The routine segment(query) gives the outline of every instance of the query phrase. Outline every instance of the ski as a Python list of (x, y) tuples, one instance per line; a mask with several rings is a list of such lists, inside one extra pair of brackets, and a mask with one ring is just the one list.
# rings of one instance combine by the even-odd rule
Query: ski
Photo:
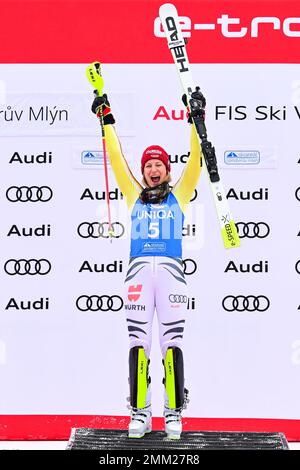
[[(195, 124), (202, 149), (205, 165), (207, 171), (219, 222), (220, 224), (222, 237), (225, 248), (231, 248), (240, 246), (240, 241), (235, 223), (232, 217), (228, 202), (220, 178), (218, 170), (214, 147), (207, 139), (206, 127), (204, 123), (204, 117), (194, 116), (193, 120)], [(176, 7), (172, 4), (167, 3), (162, 5), (159, 10), (159, 14), (166, 36), (168, 42), (168, 46), (171, 52), (178, 71), (183, 90), (187, 97), (188, 107), (189, 112), (195, 110), (198, 105), (197, 101), (193, 98), (192, 93), (201, 89), (199, 87), (195, 88), (188, 58), (186, 48), (186, 44), (183, 37)]]

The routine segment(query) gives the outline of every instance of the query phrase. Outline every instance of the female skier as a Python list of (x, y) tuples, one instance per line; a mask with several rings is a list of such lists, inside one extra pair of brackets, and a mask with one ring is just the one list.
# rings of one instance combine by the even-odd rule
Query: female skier
[[(118, 185), (126, 200), (131, 216), (131, 243), (129, 264), (125, 282), (126, 296), (124, 304), (129, 335), (129, 380), (131, 417), (128, 436), (138, 438), (151, 431), (151, 395), (150, 378), (148, 373), (152, 334), (152, 323), (155, 309), (158, 320), (161, 352), (163, 357), (165, 394), (164, 407), (165, 430), (169, 438), (179, 439), (182, 431), (181, 412), (186, 407), (188, 391), (184, 388), (184, 368), (182, 348), (183, 335), (187, 309), (187, 289), (182, 260), (182, 233), (184, 216), (198, 181), (202, 166), (202, 155), (194, 123), (191, 127), (190, 157), (180, 177), (174, 186), (170, 187), (170, 169), (169, 156), (163, 148), (155, 144), (145, 149), (141, 159), (141, 169), (144, 187), (135, 179), (123, 155), (121, 147), (113, 125), (115, 121), (106, 94), (101, 97), (96, 97), (92, 105), (92, 111), (99, 116), (101, 106), (104, 122), (105, 136), (109, 159)], [(194, 92), (193, 97), (199, 103), (199, 112), (203, 112), (206, 100), (200, 92)], [(185, 95), (182, 100), (187, 104)]]

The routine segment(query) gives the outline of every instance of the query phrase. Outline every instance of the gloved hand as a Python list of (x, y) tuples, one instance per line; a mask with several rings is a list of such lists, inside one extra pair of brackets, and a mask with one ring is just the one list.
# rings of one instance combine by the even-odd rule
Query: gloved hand
[(182, 100), (185, 106), (189, 106), (190, 110), (188, 114), (188, 122), (191, 123), (193, 122), (193, 117), (199, 117), (203, 118), (204, 121), (205, 117), (205, 114), (206, 100), (204, 96), (200, 91), (200, 87), (196, 86), (196, 91), (192, 92), (191, 96), (188, 103), (186, 94), (182, 95)]
[[(100, 114), (100, 108), (102, 108), (102, 112), (104, 125), (109, 124), (114, 124), (115, 120), (111, 112), (110, 104), (109, 102), (106, 94), (103, 94), (103, 96), (96, 96), (92, 104), (91, 109), (93, 113), (97, 114), (98, 118)], [(95, 89), (94, 94), (98, 93)]]

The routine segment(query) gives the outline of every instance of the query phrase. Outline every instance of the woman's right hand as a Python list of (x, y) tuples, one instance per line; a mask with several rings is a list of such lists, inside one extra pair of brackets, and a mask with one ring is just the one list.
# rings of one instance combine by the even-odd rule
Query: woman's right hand
[[(98, 116), (99, 116), (102, 112), (104, 125), (107, 124), (114, 124), (115, 120), (111, 112), (110, 104), (108, 100), (107, 94), (103, 94), (102, 96), (95, 96), (94, 100), (91, 107), (92, 112)], [(94, 95), (96, 91), (95, 89), (94, 93)]]

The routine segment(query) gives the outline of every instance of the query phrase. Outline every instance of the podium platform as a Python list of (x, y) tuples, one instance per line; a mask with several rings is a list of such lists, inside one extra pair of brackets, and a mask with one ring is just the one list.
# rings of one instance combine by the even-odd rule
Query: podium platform
[(283, 433), (245, 432), (215, 432), (211, 431), (183, 432), (179, 440), (174, 440), (168, 439), (163, 431), (154, 431), (139, 439), (128, 438), (127, 430), (93, 429), (82, 428), (73, 428), (71, 434), (66, 450), (162, 450), (227, 450), (289, 450), (287, 441)]

